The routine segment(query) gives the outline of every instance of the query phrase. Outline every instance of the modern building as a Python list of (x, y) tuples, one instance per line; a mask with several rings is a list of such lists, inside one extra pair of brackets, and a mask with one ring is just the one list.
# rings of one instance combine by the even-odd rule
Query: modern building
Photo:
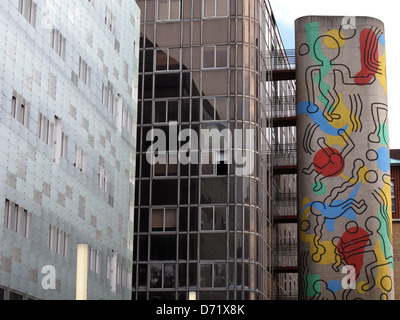
[[(297, 222), (295, 210), (296, 175), (286, 169), (297, 162), (294, 156), (290, 164), (282, 157), (296, 145), (295, 125), (284, 122), (280, 127), (275, 118), (295, 116), (295, 80), (292, 66), (283, 46), (269, 2), (265, 0), (137, 0), (141, 13), (141, 29), (136, 176), (133, 272), (133, 300), (173, 299), (188, 300), (190, 292), (194, 292), (197, 299), (271, 299), (297, 297), (296, 256)], [(281, 158), (285, 163), (273, 161)]]
[(0, 232), (1, 241), (0, 256), (0, 299), (21, 299), (68, 300), (75, 299), (77, 244), (89, 245), (87, 299), (131, 299), (131, 289), (133, 245), (133, 213), (137, 103), (136, 99), (139, 51), (139, 30), (140, 12), (135, 1), (116, 0), (110, 1), (88, 1), (74, 0), (66, 1), (21, 0), (17, 1), (0, 1), (1, 44), (0, 49)]
[(393, 240), (389, 141), (388, 132), (388, 115), (385, 36), (383, 22), (370, 17), (306, 16), (296, 20), (296, 49), (298, 161), (298, 203), (300, 239), (299, 244), (299, 270), (301, 299), (332, 299), (351, 300), (355, 299), (378, 300), (390, 300), (394, 298), (394, 273), (392, 244)]

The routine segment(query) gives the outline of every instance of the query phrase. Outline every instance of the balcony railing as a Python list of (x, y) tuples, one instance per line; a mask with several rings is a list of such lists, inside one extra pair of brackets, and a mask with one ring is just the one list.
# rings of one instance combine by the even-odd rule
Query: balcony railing
[(297, 165), (297, 146), (294, 142), (290, 144), (277, 144), (274, 146), (273, 155), (274, 160), (273, 161), (273, 165), (276, 166), (292, 166)]
[(271, 101), (272, 105), (271, 107), (272, 113), (272, 117), (275, 118), (280, 118), (295, 117), (296, 115), (296, 97), (293, 95), (289, 96), (280, 96), (274, 97)]

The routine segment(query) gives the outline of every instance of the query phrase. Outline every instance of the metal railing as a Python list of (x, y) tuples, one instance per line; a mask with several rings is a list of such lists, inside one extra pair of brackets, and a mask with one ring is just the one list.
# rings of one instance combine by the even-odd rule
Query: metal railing
[(291, 117), (296, 116), (296, 96), (292, 95), (288, 96), (277, 96), (270, 100), (271, 105), (272, 117), (274, 118), (278, 118)]

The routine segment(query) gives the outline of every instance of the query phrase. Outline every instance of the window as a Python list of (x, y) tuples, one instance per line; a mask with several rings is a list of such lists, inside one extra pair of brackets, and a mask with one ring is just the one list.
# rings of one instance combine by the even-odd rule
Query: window
[(52, 147), (54, 145), (53, 144), (54, 124), (47, 119), (44, 115), (40, 113), (39, 116), (39, 138), (43, 141), (48, 145)]
[(158, 0), (158, 20), (180, 20), (181, 18), (181, 0)]
[(32, 0), (19, 0), (19, 11), (33, 27), (36, 23), (36, 14), (37, 8), (36, 3)]
[(88, 263), (89, 267), (89, 270), (94, 272), (98, 274), (100, 273), (100, 270), (101, 256), (99, 251), (91, 247), (90, 246), (89, 255), (89, 259)]
[(226, 230), (226, 207), (202, 207), (201, 210), (201, 230), (204, 231), (222, 230)]
[(57, 227), (50, 224), (49, 229), (49, 234), (48, 249), (64, 257), (69, 257), (70, 236), (68, 234)]
[(108, 85), (102, 84), (102, 104), (106, 106), (107, 110), (113, 113), (114, 111), (115, 100), (113, 90), (113, 86), (111, 82), (108, 82)]
[(204, 3), (203, 14), (204, 17), (223, 17), (228, 15), (228, 0), (204, 0), (203, 3)]
[(12, 98), (11, 115), (23, 125), (28, 128), (28, 119), (29, 109), (26, 101), (24, 98), (14, 91)]
[(153, 288), (175, 288), (175, 284), (176, 266), (173, 264), (152, 264), (150, 268), (150, 287)]
[(52, 48), (64, 61), (65, 59), (66, 44), (66, 40), (65, 38), (58, 30), (54, 29), (53, 28), (52, 39)]
[(226, 68), (228, 65), (228, 47), (226, 46), (206, 46), (204, 47), (203, 48), (203, 68)]
[(153, 209), (152, 212), (152, 231), (175, 231), (176, 229), (176, 209), (169, 209), (163, 208), (165, 209)]
[(228, 116), (228, 99), (225, 97), (217, 97), (213, 98), (210, 98), (202, 99), (202, 117), (203, 121), (216, 121), (227, 120)]
[(98, 179), (97, 183), (100, 188), (105, 191), (109, 190), (108, 189), (108, 173), (104, 165), (104, 159), (101, 155), (99, 158), (99, 166)]
[(171, 49), (157, 49), (156, 52), (156, 64), (155, 62), (156, 71), (165, 71), (180, 70), (181, 68), (181, 49), (177, 48), (173, 48)]
[(177, 122), (178, 120), (179, 101), (173, 100), (166, 100), (162, 101), (157, 101), (155, 102), (154, 117), (154, 122), (157, 123), (167, 123), (175, 121)]
[(85, 85), (89, 86), (90, 82), (90, 72), (91, 72), (90, 68), (86, 62), (80, 57), (79, 64), (79, 77)]
[(106, 169), (105, 170), (104, 165), (100, 164), (99, 168), (98, 177), (98, 185), (103, 191), (107, 191), (108, 189), (108, 173)]
[(220, 263), (216, 263), (212, 264), (201, 264), (200, 267), (200, 286), (203, 287), (209, 287), (209, 288), (213, 287), (217, 288), (218, 287), (225, 287), (226, 285), (226, 264)]
[(13, 231), (29, 239), (31, 230), (31, 221), (32, 215), (25, 209), (7, 199), (5, 201), (5, 215), (4, 226), (8, 229)]
[(77, 144), (75, 147), (75, 159), (74, 166), (80, 170), (81, 172), (85, 172), (86, 170), (86, 164), (87, 158), (85, 153), (82, 148), (80, 148)]
[(178, 153), (176, 152), (159, 152), (157, 156), (157, 162), (153, 165), (154, 170), (153, 174), (155, 177), (170, 176), (175, 176), (177, 175), (178, 167)]
[(116, 24), (115, 17), (112, 12), (108, 7), (106, 7), (105, 24), (110, 31), (114, 34), (115, 34), (116, 28)]

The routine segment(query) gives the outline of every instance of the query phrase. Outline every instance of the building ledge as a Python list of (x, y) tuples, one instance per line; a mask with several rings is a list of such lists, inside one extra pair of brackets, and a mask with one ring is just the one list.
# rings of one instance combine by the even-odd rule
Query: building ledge
[(275, 175), (292, 174), (297, 174), (297, 165), (290, 165), (286, 166), (275, 166), (273, 167), (273, 171)]
[(277, 224), (293, 223), (297, 223), (298, 222), (298, 218), (297, 215), (277, 215), (279, 216), (274, 216), (274, 223)]
[(286, 266), (282, 267), (274, 267), (274, 272), (277, 273), (298, 273), (299, 271), (299, 270), (298, 266)]

